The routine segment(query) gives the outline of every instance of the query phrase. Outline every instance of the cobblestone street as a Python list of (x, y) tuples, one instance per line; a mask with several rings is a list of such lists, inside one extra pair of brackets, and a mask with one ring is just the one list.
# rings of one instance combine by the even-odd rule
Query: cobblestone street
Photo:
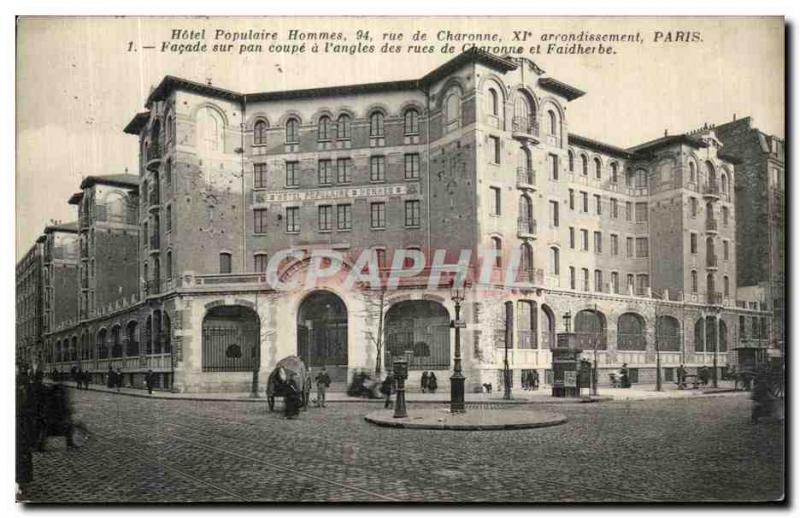
[[(299, 420), (284, 420), (279, 413), (268, 414), (266, 404), (146, 399), (99, 392), (70, 390), (76, 419), (90, 428), (90, 439), (82, 448), (66, 450), (63, 438), (49, 438), (45, 453), (34, 453), (34, 481), (25, 488), (25, 499), (36, 502), (408, 501), (576, 502), (617, 501), (745, 501), (778, 499), (782, 496), (783, 424), (773, 421), (749, 425), (750, 401), (744, 393), (727, 397), (536, 406), (565, 414), (569, 421), (565, 425), (533, 430), (466, 432), (386, 429), (367, 424), (362, 416), (380, 405), (343, 402), (302, 413)], [(472, 405), (470, 412), (481, 412), (481, 407)]]

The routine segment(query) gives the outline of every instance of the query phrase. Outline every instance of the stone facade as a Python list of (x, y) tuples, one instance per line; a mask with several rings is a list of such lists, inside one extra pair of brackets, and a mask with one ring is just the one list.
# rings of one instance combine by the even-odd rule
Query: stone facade
[[(513, 302), (513, 334), (507, 349), (516, 387), (531, 369), (548, 382), (552, 346), (567, 314), (585, 352), (604, 371), (628, 363), (641, 383), (653, 380), (658, 355), (667, 381), (681, 363), (691, 367), (733, 364), (739, 317), (766, 319), (766, 310), (737, 303), (734, 170), (713, 130), (668, 136), (626, 150), (569, 133), (566, 106), (584, 93), (551, 77), (533, 62), (470, 51), (417, 80), (284, 92), (242, 94), (173, 77), (164, 78), (125, 130), (138, 137), (141, 155), (139, 177), (125, 180), (131, 200), (137, 192), (138, 269), (126, 262), (137, 228), (115, 228), (130, 240), (110, 244), (95, 233), (94, 246), (121, 252), (103, 255), (104, 271), (118, 274), (95, 286), (95, 306), (77, 326), (47, 335), (46, 348), (80, 345), (70, 357), (53, 353), (53, 365), (67, 369), (79, 364), (100, 378), (110, 365), (122, 368), (134, 385), (149, 368), (158, 374), (161, 385), (182, 391), (249, 391), (256, 372), (261, 389), (278, 359), (298, 353), (314, 370), (326, 364), (339, 382), (361, 369), (375, 370), (380, 346), (382, 364), (409, 350), (414, 381), (423, 370), (433, 371), (446, 391), (454, 350), (450, 321), (456, 316), (447, 275), (428, 284), (434, 250), (446, 250), (440, 261), (454, 265), (463, 251), (470, 252), (468, 285), (461, 311), (461, 348), (469, 389), (496, 383), (506, 355), (505, 302)], [(423, 271), (388, 290), (346, 285), (346, 278), (365, 249), (375, 254), (382, 279), (410, 267), (395, 252), (420, 251), (429, 259)], [(289, 248), (298, 256), (278, 263), (278, 281), (306, 280), (315, 249), (333, 249), (342, 255), (345, 269), (310, 286), (283, 291), (263, 273), (270, 260)], [(98, 177), (81, 188), (84, 201), (93, 186), (107, 184), (110, 177)], [(486, 269), (478, 257), (489, 249), (499, 254)]]

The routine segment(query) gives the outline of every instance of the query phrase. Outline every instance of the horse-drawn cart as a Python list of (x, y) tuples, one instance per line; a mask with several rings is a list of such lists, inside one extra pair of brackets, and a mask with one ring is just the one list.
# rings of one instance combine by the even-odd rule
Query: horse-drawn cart
[(268, 377), (267, 386), (267, 399), (269, 410), (274, 411), (275, 397), (283, 397), (285, 406), (292, 407), (296, 400), (298, 407), (307, 409), (310, 401), (311, 377), (302, 360), (296, 356), (289, 356), (279, 361)]

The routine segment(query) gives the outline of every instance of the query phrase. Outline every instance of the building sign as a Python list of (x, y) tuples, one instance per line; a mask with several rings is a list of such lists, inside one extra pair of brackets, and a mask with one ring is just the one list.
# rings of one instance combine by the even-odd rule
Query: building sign
[(402, 184), (374, 185), (321, 189), (299, 190), (261, 191), (253, 191), (253, 205), (256, 206), (270, 203), (316, 201), (348, 199), (371, 197), (378, 197), (411, 195), (420, 194), (420, 183), (404, 183)]

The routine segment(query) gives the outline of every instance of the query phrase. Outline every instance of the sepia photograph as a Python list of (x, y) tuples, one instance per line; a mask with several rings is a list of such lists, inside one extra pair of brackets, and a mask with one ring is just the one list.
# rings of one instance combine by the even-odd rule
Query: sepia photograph
[(18, 504), (426, 503), (431, 504), (787, 504), (786, 425), (786, 20), (782, 17), (482, 16), (86, 16), (17, 16), (15, 60), (15, 493)]

